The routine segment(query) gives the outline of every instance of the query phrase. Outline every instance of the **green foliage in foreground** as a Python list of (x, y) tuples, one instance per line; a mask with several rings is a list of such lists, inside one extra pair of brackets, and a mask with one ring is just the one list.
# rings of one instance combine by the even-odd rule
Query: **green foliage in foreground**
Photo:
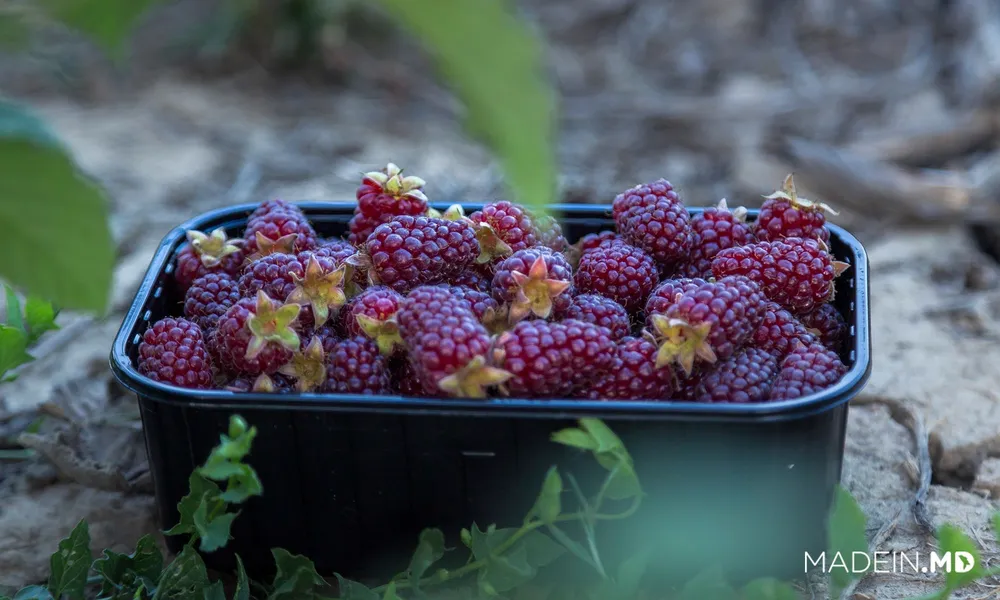
[[(0, 600), (82, 600), (88, 590), (96, 592), (101, 600), (156, 600), (172, 598), (215, 600), (408, 600), (412, 599), (609, 600), (795, 600), (802, 597), (791, 584), (768, 578), (754, 580), (739, 589), (731, 587), (717, 569), (706, 569), (675, 593), (643, 588), (643, 581), (650, 555), (641, 549), (617, 565), (609, 565), (601, 555), (595, 529), (602, 523), (631, 517), (640, 506), (644, 494), (629, 453), (619, 438), (599, 419), (581, 419), (578, 426), (555, 433), (553, 442), (588, 451), (607, 473), (595, 494), (585, 497), (572, 475), (551, 467), (544, 479), (537, 497), (520, 526), (502, 528), (493, 523), (484, 528), (474, 523), (458, 535), (464, 549), (446, 549), (444, 531), (428, 528), (421, 533), (408, 566), (384, 584), (373, 588), (335, 574), (328, 579), (320, 575), (308, 558), (277, 548), (272, 550), (277, 572), (271, 583), (251, 582), (239, 558), (230, 596), (221, 581), (211, 581), (201, 555), (226, 546), (240, 504), (265, 492), (255, 470), (244, 461), (250, 453), (257, 430), (235, 415), (217, 445), (190, 478), (190, 492), (178, 504), (180, 521), (166, 533), (189, 535), (188, 544), (167, 563), (152, 536), (142, 537), (129, 555), (106, 550), (95, 560), (91, 553), (87, 522), (80, 522), (51, 557), (51, 574), (47, 585), (32, 585)], [(850, 494), (839, 488), (829, 521), (830, 553), (867, 552), (864, 515)], [(947, 573), (941, 590), (921, 600), (948, 600), (953, 592), (999, 573), (984, 567), (974, 543), (955, 526), (943, 525), (938, 533), (939, 552), (969, 552), (978, 565), (966, 573)], [(539, 574), (560, 559), (577, 561), (576, 574), (583, 568), (596, 577), (597, 584), (555, 583)], [(435, 567), (450, 551), (468, 554), (464, 566), (451, 570)], [(837, 599), (853, 578), (836, 573), (829, 578), (830, 599)], [(629, 501), (620, 512), (605, 512), (605, 502), (612, 499)], [(566, 497), (572, 495), (578, 508), (566, 509)]]

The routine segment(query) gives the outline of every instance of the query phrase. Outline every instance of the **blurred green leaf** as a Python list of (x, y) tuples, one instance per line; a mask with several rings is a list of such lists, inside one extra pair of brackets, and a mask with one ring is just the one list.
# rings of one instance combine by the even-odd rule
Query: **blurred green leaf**
[(590, 451), (596, 450), (598, 446), (598, 442), (586, 431), (576, 428), (567, 428), (554, 433), (552, 436), (552, 441), (564, 445)]
[(516, 548), (500, 556), (493, 556), (490, 561), (479, 573), (479, 581), (482, 588), (482, 583), (488, 583), (491, 589), (501, 593), (508, 591), (531, 580), (537, 574), (537, 570), (528, 564), (527, 549), (523, 546), (517, 546)]
[(409, 580), (414, 589), (419, 589), (419, 581), (430, 567), (444, 556), (445, 548), (445, 540), (443, 532), (438, 529), (425, 529), (420, 533), (418, 545), (411, 559), (408, 569)]
[(199, 554), (191, 545), (185, 547), (165, 569), (152, 600), (164, 600), (168, 599), (185, 600), (201, 596), (209, 584), (206, 568)]
[(5, 294), (5, 323), (10, 326), (23, 331), (25, 328), (20, 299), (14, 289), (5, 284), (4, 286)]
[(738, 594), (726, 581), (721, 569), (714, 567), (705, 570), (684, 585), (676, 600), (738, 600)]
[(538, 531), (532, 531), (525, 535), (517, 544), (517, 546), (523, 546), (526, 552), (528, 564), (535, 568), (543, 567), (553, 562), (566, 553), (566, 549), (548, 536)]
[(0, 101), (0, 222), (6, 233), (0, 239), (0, 275), (33, 295), (46, 298), (64, 307), (103, 313), (108, 304), (116, 252), (108, 221), (108, 206), (102, 191), (79, 173), (74, 162), (41, 121), (25, 109), (8, 102)]
[(193, 515), (193, 520), (200, 539), (199, 549), (203, 552), (209, 553), (225, 546), (231, 538), (230, 532), (232, 524), (238, 513), (223, 512), (222, 514), (214, 514), (210, 511), (219, 505), (215, 500), (202, 496), (202, 500)]
[(27, 336), (22, 330), (5, 325), (0, 325), (0, 375), (4, 374), (8, 371), (33, 360), (33, 357), (26, 352), (27, 344)]
[(950, 524), (944, 524), (939, 529), (937, 534), (939, 549), (938, 554), (945, 553), (951, 553), (951, 569), (945, 571), (945, 581), (947, 589), (956, 590), (974, 581), (984, 574), (985, 568), (982, 562), (979, 551), (973, 541), (959, 528)]
[(250, 586), (243, 562), (239, 555), (236, 555), (237, 567), (237, 584), (233, 600), (250, 600)]
[(380, 600), (378, 595), (370, 589), (362, 584), (342, 577), (341, 575), (336, 574), (339, 584), (339, 600)]
[(124, 53), (125, 43), (132, 29), (147, 10), (159, 0), (37, 0), (51, 19), (58, 21), (64, 25), (83, 34), (115, 58), (121, 58)]
[(29, 346), (33, 344), (46, 332), (59, 329), (58, 325), (54, 322), (59, 313), (51, 303), (33, 296), (29, 296), (26, 300), (24, 306), (24, 319), (28, 336), (28, 342)]
[(53, 600), (53, 597), (46, 587), (34, 585), (33, 586), (29, 586), (18, 591), (13, 598), (13, 600)]
[(312, 600), (320, 597), (320, 593), (328, 593), (332, 591), (329, 585), (316, 571), (313, 562), (304, 556), (292, 554), (281, 548), (276, 548), (271, 550), (276, 564), (277, 570), (272, 586), (273, 590), (267, 600)]
[(224, 587), (222, 581), (216, 581), (203, 590), (203, 600), (227, 600)]
[(543, 482), (542, 488), (534, 505), (529, 514), (529, 518), (536, 517), (544, 523), (552, 523), (560, 514), (562, 509), (561, 502), (561, 495), (563, 491), (563, 483), (557, 468), (554, 466), (549, 469)]
[(617, 573), (616, 581), (616, 587), (621, 597), (626, 598), (632, 598), (638, 593), (640, 585), (648, 567), (652, 552), (647, 549), (643, 549), (620, 563)]
[(540, 212), (553, 203), (557, 190), (555, 140), (556, 128), (555, 93), (545, 76), (542, 51), (539, 42), (524, 24), (510, 12), (508, 3), (501, 0), (425, 0), (380, 0), (388, 13), (410, 29), (435, 59), (440, 70), (467, 106), (467, 129), (483, 138), (495, 153), (503, 167), (508, 183), (517, 201)]
[(998, 512), (993, 515), (992, 520), (992, 524), (993, 526), (995, 539), (1000, 543), (1000, 512)]
[[(850, 558), (854, 552), (868, 552), (866, 532), (866, 517), (858, 504), (848, 490), (839, 485), (836, 490), (834, 502), (827, 524), (829, 549), (831, 554), (839, 553), (844, 557)], [(853, 573), (848, 569), (831, 569), (830, 576), (831, 587), (837, 595), (854, 579), (860, 577), (861, 573)]]
[(193, 472), (189, 478), (189, 493), (178, 502), (179, 522), (173, 527), (165, 532), (165, 535), (177, 535), (187, 533), (194, 534), (199, 532), (194, 516), (203, 503), (210, 504), (205, 508), (209, 513), (220, 512), (224, 509), (224, 502), (219, 498), (220, 488), (213, 482), (201, 476), (198, 472)]
[(19, 14), (0, 14), (0, 51), (20, 50), (26, 47), (30, 44), (32, 37), (32, 31), (29, 23)]
[(102, 557), (93, 562), (93, 570), (102, 577), (102, 594), (109, 594), (115, 591), (121, 591), (128, 585), (128, 591), (132, 591), (140, 583), (144, 583), (148, 587), (152, 587), (159, 578), (163, 569), (163, 557), (153, 536), (148, 534), (140, 538), (133, 553), (128, 555), (105, 549)]
[(68, 537), (60, 541), (57, 552), (50, 557), (50, 576), (48, 584), (48, 589), (56, 599), (66, 595), (72, 600), (83, 600), (87, 576), (93, 559), (91, 554), (89, 530), (86, 521), (81, 520), (72, 531)]
[(597, 445), (595, 451), (599, 453), (605, 453), (624, 449), (624, 445), (620, 438), (600, 419), (588, 418), (582, 418), (580, 421), (581, 427), (596, 441)]

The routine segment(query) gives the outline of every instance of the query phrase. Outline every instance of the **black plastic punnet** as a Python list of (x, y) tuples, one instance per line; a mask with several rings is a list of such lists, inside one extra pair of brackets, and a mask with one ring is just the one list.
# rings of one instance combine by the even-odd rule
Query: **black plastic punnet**
[[(218, 209), (183, 223), (164, 237), (115, 340), (111, 356), (112, 369), (122, 384), (137, 394), (162, 526), (168, 528), (177, 522), (176, 504), (187, 492), (190, 472), (205, 459), (235, 412), (260, 430), (249, 459), (262, 480), (264, 493), (243, 506), (228, 548), (205, 556), (210, 568), (231, 569), (237, 552), (253, 576), (262, 577), (273, 571), (272, 546), (309, 556), (323, 575), (338, 572), (348, 577), (383, 576), (404, 570), (421, 528), (440, 527), (455, 547), (459, 530), (472, 524), (517, 527), (533, 502), (547, 469), (554, 464), (577, 477), (586, 492), (601, 474), (590, 456), (549, 442), (550, 434), (585, 416), (601, 418), (626, 442), (647, 495), (639, 512), (627, 520), (602, 522), (598, 527), (599, 544), (612, 561), (652, 542), (664, 551), (657, 571), (687, 573), (716, 563), (735, 578), (769, 575), (794, 578), (803, 574), (806, 551), (814, 557), (825, 547), (826, 518), (841, 471), (849, 400), (860, 392), (871, 372), (868, 261), (861, 243), (842, 228), (831, 225), (831, 252), (851, 267), (837, 281), (835, 304), (851, 328), (843, 357), (850, 370), (838, 384), (820, 393), (790, 401), (745, 405), (672, 402), (502, 399), (481, 401), (317, 394), (275, 395), (180, 389), (142, 377), (135, 368), (140, 337), (150, 323), (169, 315), (180, 315), (182, 298), (172, 283), (173, 260), (189, 229), (208, 231), (221, 227), (238, 238), (255, 204)], [(609, 206), (561, 205), (552, 207), (571, 242), (588, 233), (613, 228)], [(308, 202), (299, 204), (322, 236), (344, 235), (355, 203)], [(169, 539), (170, 548), (178, 551), (186, 539)], [(564, 503), (575, 501), (568, 491)]]

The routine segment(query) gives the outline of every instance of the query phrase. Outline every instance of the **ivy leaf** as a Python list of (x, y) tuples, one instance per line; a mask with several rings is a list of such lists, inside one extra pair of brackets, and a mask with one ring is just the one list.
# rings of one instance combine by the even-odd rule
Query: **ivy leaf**
[(772, 578), (760, 578), (747, 583), (743, 588), (741, 592), (742, 600), (800, 600), (799, 594), (788, 584)]
[(378, 594), (362, 584), (342, 577), (341, 575), (336, 574), (339, 584), (339, 600), (380, 600)]
[(479, 580), (481, 588), (483, 583), (488, 583), (492, 590), (502, 593), (515, 588), (531, 580), (537, 574), (537, 570), (528, 564), (527, 549), (523, 546), (519, 546), (501, 556), (493, 556), (488, 564), (480, 571)]
[(49, 590), (43, 586), (34, 585), (23, 588), (16, 593), (12, 600), (53, 600), (53, 597)]
[[(868, 552), (866, 533), (866, 517), (858, 504), (848, 490), (838, 484), (834, 501), (827, 525), (828, 537), (831, 554), (839, 553), (845, 557), (853, 556), (852, 552)], [(855, 578), (860, 576), (861, 572), (851, 572), (846, 569), (831, 570), (830, 577), (831, 587), (836, 596)]]
[(201, 595), (209, 585), (206, 567), (197, 551), (190, 545), (184, 547), (174, 560), (164, 570), (152, 600), (181, 599), (189, 599)]
[(411, 559), (408, 569), (410, 583), (415, 589), (419, 589), (419, 581), (424, 575), (430, 566), (442, 558), (445, 550), (445, 540), (443, 532), (438, 529), (426, 529), (421, 532), (418, 545)]
[(563, 490), (563, 482), (557, 469), (554, 465), (548, 471), (545, 478), (539, 495), (533, 507), (529, 513), (527, 518), (536, 517), (541, 521), (546, 524), (554, 522), (560, 514), (562, 510), (561, 501), (561, 494)]
[(517, 547), (524, 547), (527, 557), (527, 561), (529, 565), (535, 568), (543, 567), (553, 562), (565, 554), (566, 549), (551, 538), (538, 531), (532, 531), (524, 536), (518, 543)]
[(396, 593), (395, 582), (390, 582), (387, 587), (384, 595), (383, 596), (382, 600), (401, 600), (400, 598)]
[(203, 600), (227, 600), (224, 588), (222, 581), (216, 581), (204, 589), (203, 594)]
[(73, 600), (83, 600), (87, 576), (92, 560), (89, 531), (86, 521), (81, 520), (66, 539), (60, 540), (57, 552), (50, 557), (50, 568), (51, 572), (48, 585), (48, 589), (55, 598), (61, 598), (64, 594)]
[(580, 421), (581, 426), (595, 441), (598, 447), (594, 449), (598, 453), (606, 453), (618, 450), (624, 450), (625, 446), (619, 437), (600, 419), (588, 418), (582, 418)]
[(250, 587), (248, 578), (242, 561), (238, 554), (236, 555), (237, 569), (237, 584), (233, 600), (250, 600)]
[(223, 513), (213, 517), (209, 511), (209, 506), (218, 506), (216, 501), (204, 497), (193, 515), (194, 524), (200, 537), (200, 551), (205, 552), (212, 552), (226, 545), (231, 538), (231, 526), (238, 513)]
[(5, 325), (0, 325), (0, 376), (10, 370), (34, 360), (26, 351), (28, 343), (26, 334), (19, 329)]
[(555, 93), (545, 77), (540, 44), (523, 24), (507, 10), (508, 3), (501, 0), (422, 0), (380, 0), (382, 4), (392, 16), (409, 28), (435, 58), (439, 68), (467, 106), (467, 129), (483, 137), (501, 162), (516, 201), (541, 212), (552, 203), (556, 193), (555, 110)]
[(271, 550), (276, 564), (277, 570), (272, 586), (273, 590), (267, 600), (301, 600), (319, 598), (320, 592), (329, 592), (330, 585), (316, 572), (313, 562), (304, 556), (292, 554), (281, 548), (276, 548)]
[(209, 514), (223, 509), (224, 503), (219, 497), (221, 491), (215, 483), (201, 476), (198, 472), (193, 472), (189, 478), (189, 493), (178, 502), (179, 523), (164, 533), (169, 536), (178, 535), (186, 533), (195, 534), (200, 534), (195, 518), (195, 514), (201, 507), (203, 503), (207, 505), (204, 510)]
[(945, 573), (945, 582), (948, 590), (956, 590), (978, 579), (985, 571), (977, 548), (971, 539), (955, 525), (945, 524), (939, 528), (937, 536), (941, 553), (951, 553), (951, 569)]
[(580, 560), (596, 569), (597, 567), (589, 553), (582, 545), (571, 538), (564, 532), (554, 525), (549, 525), (548, 530), (556, 540), (572, 554)]
[(50, 17), (61, 22), (69, 28), (76, 30), (90, 38), (113, 57), (119, 58), (123, 55), (125, 42), (132, 28), (149, 7), (155, 4), (157, 0), (39, 0), (48, 13)]
[(25, 330), (20, 299), (11, 286), (4, 284), (5, 296), (5, 316), (6, 324), (12, 327), (23, 331)]
[[(611, 479), (606, 489), (605, 496), (613, 500), (619, 500), (633, 498), (642, 494), (642, 489), (636, 472), (629, 456), (620, 454), (611, 459), (610, 455), (600, 453), (597, 457), (599, 462), (610, 471), (609, 475)], [(605, 461), (601, 461), (605, 457), (609, 459)]]
[(54, 322), (59, 313), (50, 302), (31, 296), (26, 299), (24, 307), (25, 327), (28, 337), (28, 342), (29, 346), (37, 341), (46, 332), (59, 329), (59, 326)]
[(551, 437), (553, 442), (572, 447), (585, 450), (593, 451), (597, 449), (598, 443), (590, 434), (583, 430), (576, 428), (568, 428), (555, 432)]
[(106, 310), (110, 294), (116, 251), (108, 221), (108, 206), (101, 189), (81, 175), (72, 159), (40, 120), (24, 108), (8, 102), (0, 101), (0, 224), (4, 225), (5, 235), (0, 238), (0, 272), (6, 280), (33, 295), (46, 298), (63, 307), (102, 313)]
[(147, 534), (142, 537), (137, 543), (135, 551), (129, 555), (114, 552), (110, 550), (104, 550), (103, 557), (93, 562), (93, 570), (102, 577), (102, 594), (109, 594), (116, 590), (121, 590), (126, 586), (131, 586), (137, 579), (145, 583), (147, 588), (152, 587), (154, 582), (158, 580), (163, 568), (163, 558), (154, 538)]
[(738, 593), (726, 582), (721, 569), (717, 567), (707, 569), (685, 584), (676, 600), (738, 600)]

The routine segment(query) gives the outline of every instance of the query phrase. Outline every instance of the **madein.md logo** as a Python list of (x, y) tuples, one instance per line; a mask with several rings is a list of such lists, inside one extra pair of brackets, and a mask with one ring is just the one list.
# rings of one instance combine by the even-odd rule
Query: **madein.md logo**
[(828, 554), (824, 552), (815, 557), (805, 552), (805, 569), (806, 573), (812, 568), (817, 568), (824, 573), (840, 572), (854, 574), (860, 574), (869, 572), (878, 573), (966, 573), (975, 568), (975, 558), (970, 552), (959, 551), (942, 553), (932, 552), (925, 554), (918, 552), (907, 553), (881, 552), (868, 553), (862, 552)]

